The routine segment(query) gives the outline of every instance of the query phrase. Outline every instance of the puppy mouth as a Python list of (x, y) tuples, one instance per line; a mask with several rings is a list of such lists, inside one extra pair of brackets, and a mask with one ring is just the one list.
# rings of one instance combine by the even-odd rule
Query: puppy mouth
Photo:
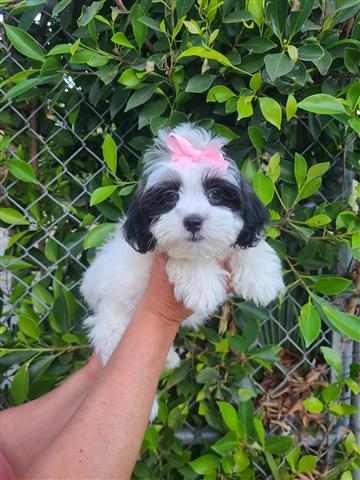
[(203, 240), (205, 238), (198, 234), (192, 234), (191, 236), (187, 237), (187, 239), (186, 240), (193, 243), (199, 242)]

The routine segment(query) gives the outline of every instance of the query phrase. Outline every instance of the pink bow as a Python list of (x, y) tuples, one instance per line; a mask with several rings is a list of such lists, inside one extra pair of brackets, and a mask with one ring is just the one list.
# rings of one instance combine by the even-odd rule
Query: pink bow
[(228, 167), (228, 164), (224, 158), (223, 154), (220, 151), (222, 144), (217, 141), (213, 141), (208, 147), (201, 149), (194, 148), (190, 142), (182, 136), (172, 133), (167, 136), (166, 145), (171, 153), (171, 162), (176, 163), (186, 168), (195, 163), (207, 162), (213, 168), (217, 168), (226, 171)]

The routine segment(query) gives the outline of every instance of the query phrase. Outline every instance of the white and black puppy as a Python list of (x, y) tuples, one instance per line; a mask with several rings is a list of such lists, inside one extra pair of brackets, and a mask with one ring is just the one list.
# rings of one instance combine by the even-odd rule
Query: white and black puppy
[[(144, 178), (128, 211), (126, 219), (119, 227), (116, 233), (101, 249), (84, 277), (81, 290), (94, 313), (85, 322), (93, 345), (105, 364), (120, 340), (147, 285), (153, 258), (153, 253), (156, 249), (168, 253), (167, 273), (174, 290), (176, 298), (194, 313), (183, 322), (184, 326), (196, 328), (205, 321), (226, 299), (228, 294), (226, 286), (229, 273), (219, 266), (219, 261), (226, 260), (230, 270), (232, 288), (236, 295), (260, 305), (266, 305), (277, 296), (283, 287), (280, 262), (275, 252), (262, 238), (262, 229), (268, 218), (267, 211), (240, 173), (234, 162), (223, 153), (222, 148), (226, 141), (192, 124), (182, 124), (173, 129), (161, 131), (151, 147), (144, 153)], [(172, 348), (167, 359), (166, 368), (176, 367), (180, 360)]]

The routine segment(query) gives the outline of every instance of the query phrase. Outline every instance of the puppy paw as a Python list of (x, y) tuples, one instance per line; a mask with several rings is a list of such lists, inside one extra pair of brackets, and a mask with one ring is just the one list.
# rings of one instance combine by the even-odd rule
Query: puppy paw
[(237, 250), (231, 258), (230, 263), (232, 274), (232, 286), (235, 293), (246, 300), (250, 300), (260, 306), (265, 306), (275, 299), (284, 288), (281, 270), (281, 263), (276, 253), (265, 241), (261, 241), (257, 246), (244, 250)]
[(247, 275), (246, 278), (241, 277), (233, 278), (233, 288), (236, 294), (246, 300), (252, 301), (259, 306), (266, 306), (277, 297), (279, 293), (283, 290), (284, 286), (281, 275), (279, 276), (271, 276), (259, 275), (255, 277)]
[(214, 313), (219, 306), (224, 303), (227, 297), (226, 291), (223, 282), (216, 282), (216, 284), (210, 284), (201, 291), (195, 291), (192, 295), (187, 297), (184, 301), (185, 306), (189, 309), (202, 315), (206, 317)]

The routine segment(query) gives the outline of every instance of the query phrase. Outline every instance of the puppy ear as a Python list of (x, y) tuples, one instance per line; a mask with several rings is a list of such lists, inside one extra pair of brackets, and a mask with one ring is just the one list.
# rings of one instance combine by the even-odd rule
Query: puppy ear
[(262, 233), (264, 226), (269, 220), (269, 215), (267, 210), (263, 204), (245, 180), (242, 177), (240, 181), (239, 198), (241, 205), (241, 213), (244, 224), (242, 229), (240, 232), (236, 242), (241, 248), (247, 248), (255, 246), (261, 238)]
[(143, 196), (144, 192), (143, 186), (137, 192), (127, 212), (127, 216), (123, 228), (125, 240), (137, 251), (140, 253), (146, 253), (154, 250), (156, 243), (154, 236), (151, 234), (150, 229), (151, 219), (147, 211)]

